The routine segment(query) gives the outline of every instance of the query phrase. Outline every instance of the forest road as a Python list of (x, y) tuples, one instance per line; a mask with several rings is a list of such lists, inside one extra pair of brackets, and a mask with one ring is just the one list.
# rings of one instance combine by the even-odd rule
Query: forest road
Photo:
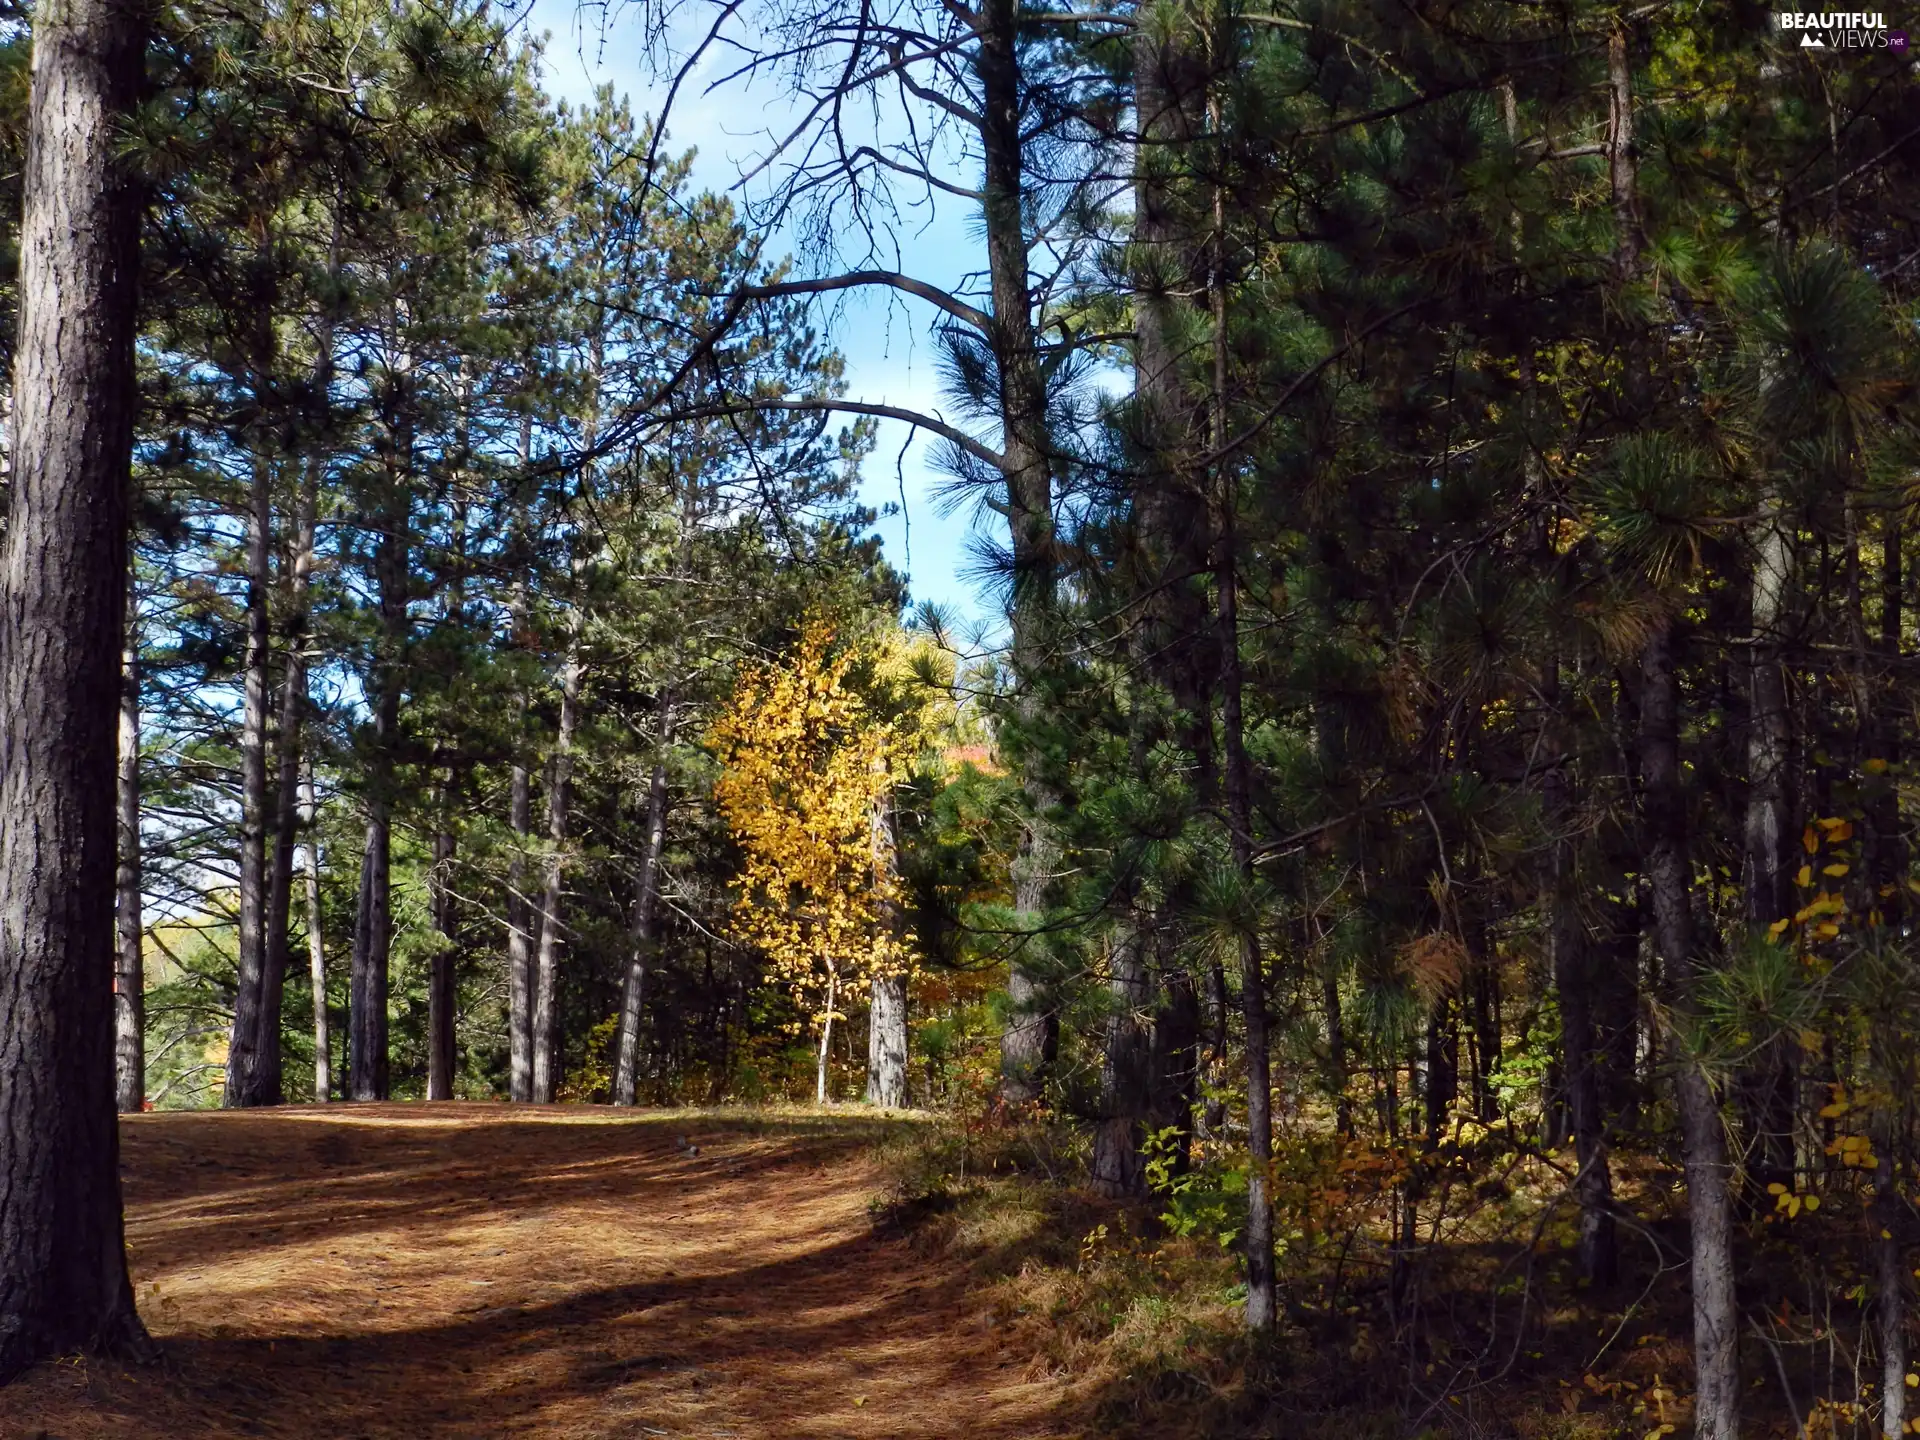
[(303, 1437), (330, 1440), (489, 1440), (493, 1437), (734, 1437), (738, 1440), (1033, 1440), (1077, 1434), (1064, 1386), (1004, 1347), (972, 1302), (957, 1264), (918, 1254), (868, 1214), (880, 1176), (868, 1153), (883, 1117), (453, 1104), (358, 1105), (130, 1116), (122, 1126), (131, 1267), (143, 1315), (165, 1351), (161, 1365), (137, 1370), (80, 1358), (40, 1368), (0, 1392), (0, 1437), (95, 1440)]

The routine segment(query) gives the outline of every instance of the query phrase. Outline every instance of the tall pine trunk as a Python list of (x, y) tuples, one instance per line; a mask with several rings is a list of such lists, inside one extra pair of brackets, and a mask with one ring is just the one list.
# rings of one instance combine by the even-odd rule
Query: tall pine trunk
[(366, 822), (350, 977), (348, 1092), (352, 1100), (385, 1100), (389, 1092), (389, 1034), (388, 1003), (392, 933), (391, 886), (391, 830), (402, 679), (400, 674), (407, 622), (409, 502), (403, 489), (405, 466), (396, 461), (386, 478), (388, 491), (375, 561), (380, 626), (368, 687), (373, 724), (367, 768)]
[(12, 481), (6, 529), (0, 537), (0, 1055), (0, 1382), (39, 1360), (79, 1349), (145, 1351), (149, 1344), (136, 1313), (124, 1253), (113, 1070), (115, 934), (111, 905), (116, 865), (116, 736), (126, 596), (129, 470), (134, 414), (138, 188), (116, 159), (119, 122), (135, 108), (144, 72), (146, 11), (124, 0), (63, 0), (35, 13), (20, 249)]
[[(295, 503), (287, 564), (286, 613), (283, 628), (284, 655), (277, 732), (276, 774), (272, 849), (269, 856), (260, 1010), (272, 1020), (256, 1062), (264, 1089), (276, 1104), (283, 1096), (279, 1018), (291, 953), (291, 919), (295, 858), (301, 823), (301, 786), (305, 722), (309, 705), (307, 652), (311, 580), (315, 557), (317, 513), (324, 460), (317, 454), (304, 465)], [(324, 398), (332, 373), (332, 328), (322, 325), (315, 386)]]
[(231, 1108), (274, 1104), (280, 1097), (269, 1090), (262, 1056), (267, 1048), (278, 1049), (278, 1012), (267, 1013), (266, 938), (266, 859), (270, 629), (271, 466), (263, 455), (254, 456), (246, 530), (247, 581), (241, 762), (241, 826), (239, 872), (238, 977), (225, 1083), (225, 1104)]
[(116, 1103), (122, 1113), (139, 1113), (144, 1107), (144, 993), (140, 762), (140, 676), (137, 638), (131, 634), (122, 658), (118, 740), (116, 905), (116, 965), (114, 977), (115, 1063)]
[(315, 1052), (314, 1071), (314, 1100), (319, 1103), (330, 1101), (332, 1093), (331, 1039), (321, 900), (319, 843), (316, 831), (317, 806), (310, 761), (302, 782), (302, 823), (306, 838), (303, 848), (307, 933), (312, 997)]
[[(1006, 498), (1012, 552), (1011, 647), (1023, 728), (1031, 730), (1040, 718), (1035, 683), (1051, 662), (1049, 632), (1055, 597), (1056, 559), (1047, 427), (1047, 396), (1033, 329), (1029, 243), (1026, 231), (1022, 79), (1018, 47), (1019, 9), (1016, 0), (986, 0), (975, 17), (979, 41), (975, 64), (982, 99), (980, 131), (984, 162), (982, 216), (986, 247)], [(1027, 743), (1019, 762), (1027, 820), (1013, 868), (1014, 903), (1020, 935), (1009, 958), (1008, 1023), (1001, 1041), (999, 1095), (1010, 1106), (1039, 1100), (1057, 1047), (1058, 1019), (1038, 949), (1058, 856), (1050, 812), (1057, 800), (1036, 743)]]

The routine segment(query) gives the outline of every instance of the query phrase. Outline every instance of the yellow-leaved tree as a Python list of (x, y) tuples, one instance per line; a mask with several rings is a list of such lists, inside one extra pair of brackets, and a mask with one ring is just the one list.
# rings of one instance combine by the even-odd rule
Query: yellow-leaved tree
[(708, 738), (723, 766), (715, 799), (746, 855), (733, 922), (737, 938), (761, 950), (819, 1026), (815, 1099), (824, 1104), (832, 1027), (845, 991), (878, 975), (902, 975), (909, 966), (912, 938), (899, 925), (899, 885), (884, 824), (892, 790), (905, 775), (920, 745), (917, 718), (881, 715), (850, 679), (857, 670), (871, 671), (874, 658), (856, 644), (836, 649), (834, 625), (815, 617), (782, 662), (750, 666), (741, 674), (731, 703), (714, 724)]

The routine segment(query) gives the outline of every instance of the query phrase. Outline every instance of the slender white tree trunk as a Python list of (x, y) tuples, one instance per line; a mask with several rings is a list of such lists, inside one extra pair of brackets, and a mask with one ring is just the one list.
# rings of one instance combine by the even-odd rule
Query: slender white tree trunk
[(824, 1106), (828, 1099), (827, 1080), (829, 1051), (832, 1027), (837, 1000), (838, 975), (836, 970), (830, 969), (826, 1003), (826, 1012), (823, 1020), (817, 1056), (816, 1085), (816, 1104)]

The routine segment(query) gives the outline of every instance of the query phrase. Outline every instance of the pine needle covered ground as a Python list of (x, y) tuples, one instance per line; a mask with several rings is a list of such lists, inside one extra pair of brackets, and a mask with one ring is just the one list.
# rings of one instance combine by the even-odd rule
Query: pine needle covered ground
[(73, 1440), (244, 1436), (477, 1440), (481, 1437), (1044, 1437), (1076, 1433), (1067, 1389), (1010, 1346), (959, 1263), (928, 1262), (898, 1227), (875, 1223), (870, 1202), (882, 1183), (870, 1147), (896, 1120), (800, 1112), (653, 1112), (613, 1118), (604, 1110), (413, 1104), (136, 1116), (122, 1127), (131, 1265), (144, 1317), (166, 1352), (161, 1367), (136, 1371), (79, 1359), (43, 1367), (0, 1393), (0, 1436)]

